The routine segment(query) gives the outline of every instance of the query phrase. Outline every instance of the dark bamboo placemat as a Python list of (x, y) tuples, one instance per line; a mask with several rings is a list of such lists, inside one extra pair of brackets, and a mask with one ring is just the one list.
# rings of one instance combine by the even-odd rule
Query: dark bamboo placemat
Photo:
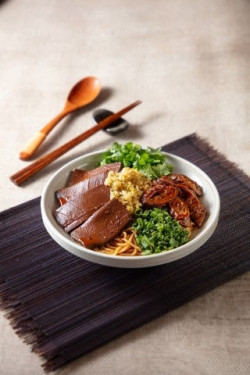
[(39, 198), (30, 201), (0, 213), (0, 302), (15, 331), (24, 338), (25, 342), (32, 345), (33, 350), (45, 359), (43, 366), (46, 371), (55, 370), (78, 357), (139, 326), (177, 307), (235, 277), (250, 270), (250, 251), (249, 209), (249, 195), (250, 179), (234, 165), (213, 149), (203, 140), (193, 134), (163, 147), (164, 150), (186, 158), (200, 167), (214, 180), (221, 197), (221, 215), (217, 230), (207, 243), (200, 249), (189, 256), (172, 263), (148, 269), (118, 269), (99, 266), (76, 257), (59, 247), (49, 236), (43, 226), (40, 214)]

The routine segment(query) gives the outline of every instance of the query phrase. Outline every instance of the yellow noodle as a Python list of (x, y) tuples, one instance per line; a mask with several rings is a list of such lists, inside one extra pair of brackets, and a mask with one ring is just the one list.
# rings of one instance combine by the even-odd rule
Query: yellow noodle
[(132, 228), (128, 228), (124, 230), (123, 229), (122, 233), (113, 239), (108, 243), (99, 247), (94, 248), (93, 250), (102, 253), (110, 255), (129, 256), (136, 256), (141, 255), (141, 249), (137, 244), (134, 231)]

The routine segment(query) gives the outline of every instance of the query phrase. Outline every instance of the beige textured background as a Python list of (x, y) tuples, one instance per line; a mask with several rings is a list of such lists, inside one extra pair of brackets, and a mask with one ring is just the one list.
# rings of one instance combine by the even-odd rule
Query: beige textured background
[[(48, 121), (62, 108), (69, 89), (77, 81), (84, 76), (95, 75), (101, 79), (105, 95), (91, 107), (65, 120), (56, 128), (37, 155), (41, 155), (80, 133), (91, 124), (91, 112), (95, 106), (117, 110), (137, 99), (143, 100), (143, 104), (125, 117), (135, 126), (118, 138), (123, 141), (132, 139), (144, 145), (159, 146), (195, 131), (207, 139), (218, 149), (247, 172), (250, 172), (249, 154), (250, 142), (250, 0), (244, 0), (81, 0), (45, 0), (41, 1), (25, 0), (0, 0), (0, 131), (1, 167), (0, 206), (2, 210), (40, 195), (42, 187), (55, 170), (66, 162), (83, 153), (107, 147), (114, 139), (101, 132), (59, 159), (29, 183), (19, 189), (8, 180), (8, 176), (26, 164), (18, 159), (18, 151), (31, 135)], [(250, 373), (250, 273), (220, 287), (200, 298), (134, 331), (82, 358), (61, 371), (61, 375), (157, 374), (194, 375), (198, 374), (245, 375)], [(16, 336), (4, 317), (0, 314), (0, 375), (42, 375), (39, 358)]]

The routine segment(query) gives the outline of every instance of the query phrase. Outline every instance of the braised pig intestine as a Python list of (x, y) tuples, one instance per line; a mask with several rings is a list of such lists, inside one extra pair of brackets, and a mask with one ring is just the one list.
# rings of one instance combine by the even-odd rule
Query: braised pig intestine
[(179, 192), (178, 188), (177, 188), (173, 186), (169, 186), (158, 184), (159, 185), (155, 185), (149, 189), (143, 194), (142, 199), (142, 204), (145, 206), (161, 207), (165, 207), (167, 203), (171, 202), (177, 196)]
[(172, 174), (167, 176), (163, 176), (157, 179), (153, 182), (152, 187), (145, 192), (142, 197), (142, 202), (145, 207), (158, 207), (160, 208), (167, 207), (171, 216), (178, 221), (182, 226), (191, 230), (194, 224), (201, 227), (206, 215), (206, 211), (198, 197), (202, 195), (203, 191), (201, 187), (193, 180), (182, 174)]

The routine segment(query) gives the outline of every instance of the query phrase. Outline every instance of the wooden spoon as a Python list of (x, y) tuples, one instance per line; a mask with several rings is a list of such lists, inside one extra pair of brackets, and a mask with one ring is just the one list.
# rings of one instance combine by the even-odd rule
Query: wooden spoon
[(62, 111), (52, 120), (37, 133), (26, 145), (21, 151), (19, 155), (20, 159), (24, 160), (28, 160), (34, 153), (42, 143), (50, 132), (60, 120), (70, 113), (90, 103), (99, 95), (101, 88), (100, 81), (95, 77), (86, 77), (77, 83), (71, 90), (68, 96), (64, 107)]

